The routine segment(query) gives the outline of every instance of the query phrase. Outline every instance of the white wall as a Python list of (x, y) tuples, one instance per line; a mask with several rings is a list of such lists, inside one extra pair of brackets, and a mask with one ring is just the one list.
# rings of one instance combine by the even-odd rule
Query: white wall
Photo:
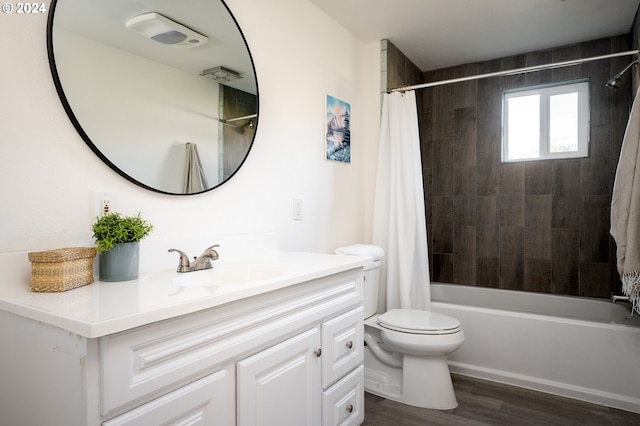
[[(0, 252), (45, 249), (92, 244), (90, 228), (93, 214), (92, 190), (108, 191), (116, 194), (118, 209), (126, 213), (140, 211), (157, 227), (150, 239), (186, 238), (247, 232), (277, 231), (282, 249), (324, 252), (331, 252), (336, 245), (368, 240), (371, 217), (370, 213), (379, 123), (379, 46), (377, 42), (365, 45), (305, 0), (227, 0), (228, 4), (243, 30), (255, 61), (260, 93), (260, 121), (254, 146), (242, 169), (227, 183), (209, 193), (189, 197), (158, 194), (137, 187), (120, 177), (98, 159), (83, 142), (68, 119), (58, 99), (50, 74), (46, 50), (46, 16), (6, 14), (0, 15), (0, 195)], [(326, 93), (352, 103), (352, 163), (344, 164), (324, 160), (324, 102)], [(292, 198), (304, 199), (304, 220), (297, 222), (291, 218)]]

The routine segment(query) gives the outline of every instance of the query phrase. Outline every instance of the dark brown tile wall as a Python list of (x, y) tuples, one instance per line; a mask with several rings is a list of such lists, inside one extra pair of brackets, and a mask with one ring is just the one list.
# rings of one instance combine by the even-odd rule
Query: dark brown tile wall
[[(232, 123), (236, 126), (223, 126), (223, 153), (222, 158), (223, 180), (228, 179), (240, 166), (245, 158), (253, 140), (255, 128), (247, 125), (249, 120), (242, 120)], [(220, 89), (222, 93), (222, 117), (226, 119), (241, 117), (257, 113), (257, 96), (226, 86), (220, 85)], [(255, 117), (254, 122), (258, 120)]]
[[(605, 82), (629, 63), (629, 57), (624, 57), (585, 63), (581, 65), (510, 76), (489, 78), (419, 90), (419, 112), (428, 231), (431, 279), (436, 281), (538, 292), (609, 298), (611, 292), (620, 293), (620, 284), (615, 265), (615, 246), (609, 235), (609, 207), (614, 176), (630, 106), (631, 92), (630, 78), (626, 79), (623, 87), (615, 91), (604, 87)], [(502, 90), (581, 78), (589, 78), (591, 102), (590, 157), (584, 159), (554, 160), (503, 164), (501, 160)], [(630, 50), (633, 35), (623, 35), (488, 61), (468, 64), (423, 73), (423, 81), (428, 82)], [(388, 70), (387, 85), (391, 88), (404, 78), (392, 77)], [(394, 60), (403, 55), (397, 51)], [(388, 61), (387, 70), (394, 69)]]
[(422, 83), (422, 71), (390, 41), (385, 39), (381, 41), (380, 45), (381, 51), (381, 69), (383, 76), (381, 83), (381, 92), (385, 92), (389, 88), (395, 88)]

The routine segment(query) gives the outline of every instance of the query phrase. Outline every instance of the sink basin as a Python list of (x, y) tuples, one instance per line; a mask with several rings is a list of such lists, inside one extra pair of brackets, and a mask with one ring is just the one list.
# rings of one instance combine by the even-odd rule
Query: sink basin
[(213, 269), (191, 272), (182, 274), (172, 280), (172, 284), (181, 287), (206, 287), (230, 285), (244, 284), (269, 280), (284, 276), (291, 272), (292, 268), (288, 265), (280, 263), (214, 263)]

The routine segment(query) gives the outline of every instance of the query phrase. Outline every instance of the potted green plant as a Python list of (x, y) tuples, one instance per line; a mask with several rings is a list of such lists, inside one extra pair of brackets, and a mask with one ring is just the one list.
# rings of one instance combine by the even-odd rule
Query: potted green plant
[(139, 214), (132, 216), (126, 216), (116, 212), (110, 212), (99, 215), (92, 226), (93, 236), (98, 254), (99, 266), (99, 281), (126, 281), (138, 278), (139, 256), (139, 242), (151, 233), (153, 226)]

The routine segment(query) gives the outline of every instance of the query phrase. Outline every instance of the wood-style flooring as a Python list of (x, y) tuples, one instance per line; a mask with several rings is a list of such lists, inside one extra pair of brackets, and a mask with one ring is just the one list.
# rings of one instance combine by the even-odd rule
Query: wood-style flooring
[(396, 426), (441, 425), (451, 426), (460, 425), (469, 426), (492, 425), (518, 426), (525, 425), (556, 425), (633, 426), (640, 426), (640, 414), (634, 413), (507, 385), (452, 374), (455, 391), (459, 405), (456, 409), (443, 411), (418, 408), (405, 405), (370, 394), (365, 392), (365, 426)]

